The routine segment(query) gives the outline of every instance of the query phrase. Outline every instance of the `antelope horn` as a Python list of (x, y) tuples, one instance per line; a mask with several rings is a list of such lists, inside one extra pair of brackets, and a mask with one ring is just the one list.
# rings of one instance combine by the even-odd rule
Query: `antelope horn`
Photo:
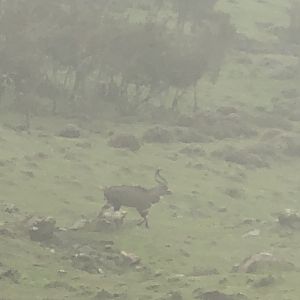
[(167, 180), (163, 177), (162, 177), (160, 173), (161, 169), (157, 169), (155, 173), (155, 180), (158, 184), (162, 184), (167, 186), (168, 184)]

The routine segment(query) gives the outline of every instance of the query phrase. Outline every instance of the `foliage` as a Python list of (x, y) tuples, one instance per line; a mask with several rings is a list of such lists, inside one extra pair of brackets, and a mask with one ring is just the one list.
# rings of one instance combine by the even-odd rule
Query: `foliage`
[[(139, 2), (127, 0), (117, 5), (109, 1), (78, 1), (14, 0), (1, 2), (0, 24), (1, 28), (0, 51), (1, 58), (0, 65), (2, 75), (9, 75), (12, 79), (15, 91), (15, 98), (25, 102), (25, 107), (30, 107), (29, 103), (34, 99), (41, 105), (40, 98), (51, 99), (53, 112), (64, 106), (66, 111), (78, 111), (95, 112), (105, 102), (116, 107), (128, 106), (133, 97), (137, 104), (168, 91), (172, 88), (181, 92), (197, 84), (204, 74), (211, 73), (215, 79), (234, 34), (228, 18), (224, 14), (214, 11), (215, 1), (171, 1)], [(157, 15), (168, 15), (169, 12), (177, 21), (173, 25), (164, 18), (159, 19)], [(143, 11), (145, 17), (142, 21), (135, 19), (135, 11)], [(134, 87), (135, 93), (129, 95), (129, 87)]]
[(288, 30), (288, 37), (289, 41), (296, 44), (300, 44), (299, 29), (300, 31), (300, 13), (299, 15), (300, 9), (300, 3), (296, 1), (293, 1), (290, 10), (290, 24)]

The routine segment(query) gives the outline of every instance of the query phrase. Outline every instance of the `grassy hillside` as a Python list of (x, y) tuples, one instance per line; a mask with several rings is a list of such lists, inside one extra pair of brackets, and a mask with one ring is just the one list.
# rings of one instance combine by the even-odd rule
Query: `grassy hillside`
[[(274, 98), (282, 98), (283, 92), (297, 87), (297, 75), (292, 79), (277, 79), (280, 75), (297, 63), (295, 57), (273, 52), (248, 53), (235, 49), (229, 56), (215, 86), (204, 82), (198, 85), (202, 108), (211, 110), (214, 117), (216, 108), (230, 105), (236, 107), (240, 125), (248, 124), (257, 134), (225, 138), (211, 137), (202, 143), (189, 145), (178, 142), (159, 144), (144, 143), (138, 152), (114, 149), (107, 144), (110, 131), (116, 133), (129, 132), (140, 138), (151, 125), (143, 124), (122, 124), (99, 121), (64, 120), (59, 118), (34, 118), (31, 134), (14, 129), (19, 123), (19, 116), (6, 114), (1, 115), (0, 138), (1, 143), (0, 154), (0, 300), (55, 299), (110, 299), (97, 293), (103, 289), (115, 294), (110, 297), (118, 299), (180, 299), (176, 291), (182, 295), (182, 299), (203, 299), (196, 296), (201, 292), (217, 290), (227, 294), (241, 294), (248, 298), (233, 298), (229, 299), (299, 300), (300, 291), (299, 282), (300, 240), (299, 231), (281, 228), (278, 224), (275, 215), (287, 208), (300, 211), (299, 194), (300, 151), (287, 152), (286, 136), (299, 146), (300, 127), (299, 120), (291, 120), (285, 115), (276, 114), (273, 110)], [(173, 193), (152, 207), (149, 218), (150, 229), (134, 226), (139, 216), (130, 208), (123, 227), (117, 230), (106, 232), (89, 232), (83, 231), (59, 233), (61, 242), (48, 245), (31, 241), (24, 229), (16, 227), (27, 214), (55, 217), (58, 227), (69, 227), (83, 216), (94, 218), (104, 202), (101, 187), (118, 184), (135, 184), (150, 186), (154, 184), (153, 173), (157, 167), (161, 167)], [(219, 0), (218, 8), (229, 13), (239, 33), (268, 45), (276, 41), (276, 36), (270, 28), (288, 26), (287, 1), (235, 1)], [(93, 274), (77, 269), (72, 262), (73, 249), (76, 245), (92, 247), (101, 253), (103, 241), (112, 241), (115, 249), (131, 252), (140, 256), (143, 268), (116, 269), (104, 268), (104, 274)], [(231, 272), (234, 265), (241, 263), (247, 256), (266, 251), (295, 265), (292, 270), (269, 270), (252, 274)], [(228, 147), (247, 150), (256, 148), (259, 156), (267, 164), (263, 167), (231, 162), (222, 157)], [(55, 134), (68, 123), (76, 123), (83, 129), (80, 139), (65, 139)], [(181, 150), (187, 147), (200, 147), (203, 151), (201, 155), (184, 154)], [(260, 279), (266, 279), (270, 274), (273, 279), (260, 287)], [(16, 212), (8, 213), (7, 209), (13, 204), (17, 208)], [(245, 236), (248, 232), (259, 229), (258, 235)], [(266, 111), (257, 110), (258, 106), (265, 107)], [(275, 130), (275, 137), (267, 138)], [(222, 122), (216, 128), (222, 130)], [(261, 149), (267, 145), (268, 152)]]

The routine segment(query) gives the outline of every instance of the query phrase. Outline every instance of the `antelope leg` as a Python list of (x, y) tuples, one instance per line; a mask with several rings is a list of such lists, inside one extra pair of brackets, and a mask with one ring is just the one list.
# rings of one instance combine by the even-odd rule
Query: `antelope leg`
[(149, 228), (148, 219), (146, 215), (144, 219), (145, 223), (145, 227), (148, 228)]
[(144, 217), (144, 218), (136, 224), (139, 226), (140, 226), (144, 223), (145, 223), (145, 227), (148, 228), (149, 228), (147, 217)]
[(141, 226), (145, 221), (144, 217), (142, 220), (137, 223), (138, 226)]
[(105, 210), (109, 209), (111, 206), (111, 205), (107, 203), (103, 206), (102, 207), (98, 215), (99, 216), (101, 216)]
[(149, 228), (147, 216), (148, 216), (148, 210), (144, 210), (146, 211), (139, 211), (139, 213), (143, 219), (138, 223), (139, 226), (143, 224), (144, 223), (145, 223), (145, 227), (148, 228)]

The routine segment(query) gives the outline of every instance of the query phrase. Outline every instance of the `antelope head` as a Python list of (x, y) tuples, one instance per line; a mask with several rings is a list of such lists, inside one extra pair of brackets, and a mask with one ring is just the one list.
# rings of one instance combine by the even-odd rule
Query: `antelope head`
[(155, 180), (157, 183), (157, 185), (151, 189), (151, 192), (157, 196), (158, 197), (153, 198), (153, 199), (152, 203), (155, 203), (159, 201), (161, 196), (167, 195), (171, 194), (171, 192), (168, 188), (168, 184), (167, 180), (163, 177), (162, 177), (160, 173), (160, 169), (157, 169), (155, 173)]

